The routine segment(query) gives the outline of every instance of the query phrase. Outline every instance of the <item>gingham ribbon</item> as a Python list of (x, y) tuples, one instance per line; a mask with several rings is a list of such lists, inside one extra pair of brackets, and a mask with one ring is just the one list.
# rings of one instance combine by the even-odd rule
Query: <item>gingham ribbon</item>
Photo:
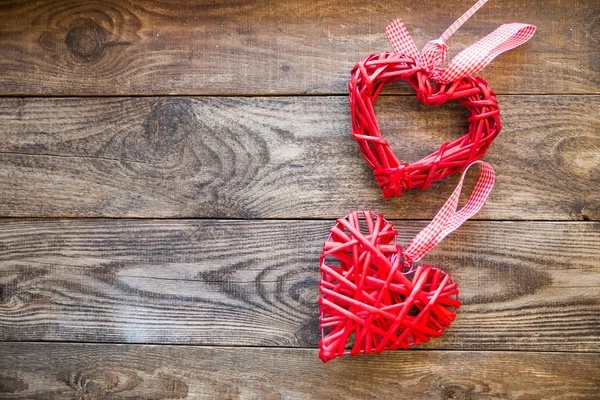
[[(491, 165), (481, 161), (477, 161), (470, 164), (464, 171), (456, 188), (448, 200), (428, 226), (415, 236), (406, 247), (404, 253), (405, 262), (411, 264), (417, 262), (422, 258), (433, 248), (442, 241), (445, 237), (458, 228), (466, 221), (473, 216), (481, 209), (492, 190), (495, 180), (495, 174)], [(466, 203), (461, 209), (457, 210), (458, 203), (465, 176), (470, 167), (478, 163), (480, 164), (480, 175)]]
[(416, 61), (418, 65), (427, 71), (433, 79), (440, 83), (448, 83), (466, 76), (474, 75), (481, 70), (497, 56), (526, 42), (532, 37), (536, 29), (534, 25), (518, 23), (511, 23), (502, 25), (482, 39), (465, 49), (456, 56), (452, 60), (445, 68), (439, 68), (447, 56), (448, 50), (445, 42), (481, 7), (485, 4), (488, 0), (479, 0), (443, 33), (440, 38), (429, 42), (420, 53), (401, 19), (397, 19), (386, 28), (386, 33), (396, 53), (402, 55), (410, 57)]

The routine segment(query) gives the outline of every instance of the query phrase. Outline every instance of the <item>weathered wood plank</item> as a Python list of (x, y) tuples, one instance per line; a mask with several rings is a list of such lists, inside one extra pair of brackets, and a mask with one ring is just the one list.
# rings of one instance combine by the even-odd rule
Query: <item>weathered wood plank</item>
[[(295, 0), (282, 2), (277, 0), (201, 2), (186, 0), (164, 2), (103, 0), (94, 2), (66, 0), (29, 2), (13, 0), (0, 3), (0, 71), (0, 93), (36, 95), (147, 94), (339, 93), (345, 93), (349, 72), (356, 62), (371, 53), (391, 48), (384, 34), (384, 28), (393, 19), (401, 17), (405, 20), (419, 47), (436, 37), (473, 4), (473, 0), (412, 2), (409, 8), (402, 2), (367, 0), (351, 0), (338, 3)], [(597, 16), (600, 10), (597, 1), (515, 1), (490, 2), (449, 41), (451, 56), (504, 23), (518, 21), (536, 24), (539, 30), (530, 43), (495, 60), (482, 74), (499, 93), (599, 93)], [(396, 90), (407, 93), (407, 86), (400, 86)]]
[(364, 356), (337, 360), (325, 365), (318, 360), (316, 350), (291, 349), (172, 346), (2, 343), (0, 347), (0, 398), (57, 399), (74, 398), (107, 399), (140, 398), (163, 399), (196, 398), (225, 399), (240, 398), (291, 399), (363, 399), (367, 398), (422, 399), (512, 398), (527, 399), (594, 399), (600, 390), (600, 355), (573, 353), (399, 351), (375, 356)]
[[(323, 241), (332, 222), (324, 221), (90, 220), (2, 220), (0, 224), (0, 340), (23, 341), (27, 340), (280, 346), (315, 346), (319, 340), (318, 317), (318, 259)], [(446, 269), (459, 282), (463, 304), (456, 321), (442, 337), (429, 343), (429, 348), (588, 351), (600, 351), (600, 224), (589, 222), (495, 222), (479, 221), (466, 224), (423, 260)], [(405, 244), (424, 226), (425, 222), (399, 221), (400, 243)]]
[[(370, 170), (350, 135), (350, 121), (347, 100), (342, 97), (285, 97), (277, 98), (132, 98), (0, 99), (0, 215), (18, 217), (199, 217), (276, 218), (338, 218), (353, 209), (371, 208), (393, 218), (430, 219), (453, 190), (457, 176), (433, 185), (429, 192), (411, 191), (394, 200), (383, 199)], [(497, 167), (498, 183), (486, 207), (476, 218), (491, 219), (600, 219), (600, 121), (596, 117), (600, 96), (501, 96), (505, 129), (484, 158)], [(422, 106), (411, 97), (382, 97), (377, 104), (381, 128), (401, 160), (414, 161), (437, 149), (443, 142), (452, 140), (466, 132), (466, 113), (457, 103), (434, 109)]]

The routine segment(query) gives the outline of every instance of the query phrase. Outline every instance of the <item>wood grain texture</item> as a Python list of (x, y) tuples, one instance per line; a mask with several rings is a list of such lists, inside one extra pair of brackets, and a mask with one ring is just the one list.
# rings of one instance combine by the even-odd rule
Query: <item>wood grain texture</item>
[[(322, 244), (332, 223), (328, 221), (73, 220), (55, 221), (3, 220), (0, 224), (0, 340), (23, 341), (65, 341), (314, 347), (320, 338), (318, 326), (318, 259)], [(429, 343), (428, 348), (446, 349), (600, 351), (600, 224), (589, 222), (481, 222), (469, 222), (449, 237), (422, 261), (442, 266), (458, 282), (463, 303), (456, 321), (441, 337)], [(425, 222), (398, 221), (399, 242), (405, 244), (424, 226)]]
[[(0, 3), (0, 71), (0, 94), (61, 95), (309, 93), (345, 93), (350, 69), (368, 54), (391, 48), (384, 34), (384, 27), (397, 16), (404, 19), (419, 48), (442, 33), (452, 22), (472, 5), (473, 0), (411, 2), (410, 7), (401, 2), (370, 0), (354, 0), (338, 2), (260, 0), (256, 1), (138, 1), (102, 0), (91, 3), (83, 0), (42, 1), (32, 2), (12, 0)], [(498, 93), (599, 93), (599, 48), (598, 1), (527, 0), (506, 2), (492, 2), (474, 16), (450, 41), (450, 57), (504, 23), (517, 21), (537, 24), (538, 31), (530, 43), (495, 60), (482, 74)], [(395, 90), (406, 93), (407, 86), (398, 86)]]
[[(515, 21), (537, 24), (538, 30), (531, 42), (498, 58), (480, 74), (500, 96), (504, 130), (484, 159), (496, 167), (498, 182), (484, 210), (423, 259), (448, 271), (459, 284), (463, 304), (453, 325), (439, 338), (414, 350), (336, 360), (324, 366), (318, 358), (318, 258), (332, 221), (354, 209), (372, 209), (394, 219), (403, 245), (425, 226), (455, 188), (458, 176), (435, 184), (427, 192), (411, 191), (396, 199), (384, 200), (350, 133), (350, 118), (346, 96), (350, 68), (367, 54), (391, 48), (383, 32), (388, 22), (401, 15), (420, 48), (450, 25), (475, 0), (396, 2), (377, 0), (314, 1), (302, 0), (96, 0), (0, 1), (0, 395), (0, 399), (177, 399), (181, 398), (352, 399), (374, 398), (421, 399), (513, 398), (518, 399), (595, 399), (600, 391), (600, 211), (600, 18), (600, 3), (586, 0), (527, 0), (488, 3), (449, 42), (451, 57), (501, 24)], [(400, 160), (415, 161), (465, 132), (468, 114), (457, 103), (426, 109), (403, 82), (389, 85), (376, 105), (380, 127)]]
[(83, 398), (88, 399), (181, 399), (188, 398), (211, 399), (366, 399), (495, 399), (500, 398), (523, 399), (595, 399), (600, 389), (600, 355), (575, 353), (477, 352), (399, 351), (382, 355), (340, 359), (325, 365), (318, 359), (316, 350), (257, 348), (214, 348), (210, 347), (66, 344), (25, 344), (3, 343), (0, 348), (0, 398), (59, 399)]
[[(177, 97), (173, 98), (128, 98), (0, 99), (0, 215), (14, 217), (118, 217), (281, 218), (338, 218), (353, 209), (373, 209), (391, 218), (430, 219), (450, 195), (457, 182), (457, 176), (433, 185), (429, 191), (408, 191), (400, 198), (385, 200), (350, 133), (350, 120), (347, 100), (342, 97), (199, 98)], [(600, 220), (600, 123), (597, 117), (600, 96), (500, 96), (504, 129), (484, 158), (497, 168), (498, 180), (492, 196), (477, 219)], [(436, 108), (424, 107), (413, 97), (383, 96), (376, 104), (381, 129), (400, 160), (415, 161), (437, 149), (442, 143), (460, 137), (467, 129), (467, 112), (456, 102)], [(472, 173), (467, 188), (475, 181)]]

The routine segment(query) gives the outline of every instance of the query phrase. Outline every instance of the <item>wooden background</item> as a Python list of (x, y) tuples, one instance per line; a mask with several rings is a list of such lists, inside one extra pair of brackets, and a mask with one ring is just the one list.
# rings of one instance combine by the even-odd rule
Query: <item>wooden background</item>
[[(518, 21), (536, 24), (539, 31), (529, 43), (500, 57), (481, 73), (498, 93), (505, 127), (485, 158), (497, 168), (497, 186), (484, 209), (423, 260), (441, 265), (458, 280), (464, 304), (454, 324), (442, 337), (414, 350), (336, 360), (324, 366), (318, 358), (318, 256), (332, 221), (354, 209), (374, 209), (395, 220), (403, 244), (425, 226), (453, 190), (458, 177), (434, 184), (428, 192), (412, 191), (395, 200), (384, 200), (351, 135), (346, 90), (350, 67), (369, 53), (391, 48), (382, 30), (394, 18), (402, 16), (420, 48), (450, 25), (473, 2), (345, 0), (341, 1), (259, 0), (188, 1), (6, 1), (0, 5), (0, 398), (101, 398), (106, 399), (245, 398), (392, 398), (415, 399), (518, 398), (592, 399), (600, 397), (600, 51), (600, 7), (598, 1), (523, 0), (491, 1), (450, 39), (450, 57), (502, 23)], [(422, 107), (405, 84), (389, 86), (376, 107), (382, 128), (399, 158), (412, 162), (466, 131), (466, 112), (454, 103), (436, 109)]]

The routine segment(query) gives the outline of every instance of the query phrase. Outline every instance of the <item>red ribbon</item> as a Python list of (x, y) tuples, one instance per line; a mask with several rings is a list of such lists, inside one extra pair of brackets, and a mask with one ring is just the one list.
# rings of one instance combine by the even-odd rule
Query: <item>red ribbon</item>
[[(404, 250), (405, 268), (411, 267), (413, 263), (417, 262), (442, 241), (445, 237), (458, 228), (481, 209), (492, 190), (495, 182), (495, 174), (491, 165), (482, 161), (477, 161), (470, 164), (463, 172), (459, 182), (453, 193), (428, 226), (426, 227), (411, 240)], [(458, 203), (465, 176), (470, 167), (478, 163), (480, 164), (480, 174), (476, 183), (466, 203), (461, 209), (457, 210)]]
[(451, 82), (466, 76), (474, 75), (481, 70), (497, 56), (526, 42), (532, 37), (537, 27), (529, 24), (516, 23), (504, 24), (477, 42), (462, 51), (444, 68), (439, 68), (446, 58), (448, 50), (445, 42), (480, 8), (485, 4), (488, 0), (479, 0), (443, 33), (440, 38), (429, 42), (420, 53), (401, 19), (397, 19), (386, 28), (386, 33), (396, 53), (413, 58), (418, 64), (430, 74), (431, 78), (442, 84)]

